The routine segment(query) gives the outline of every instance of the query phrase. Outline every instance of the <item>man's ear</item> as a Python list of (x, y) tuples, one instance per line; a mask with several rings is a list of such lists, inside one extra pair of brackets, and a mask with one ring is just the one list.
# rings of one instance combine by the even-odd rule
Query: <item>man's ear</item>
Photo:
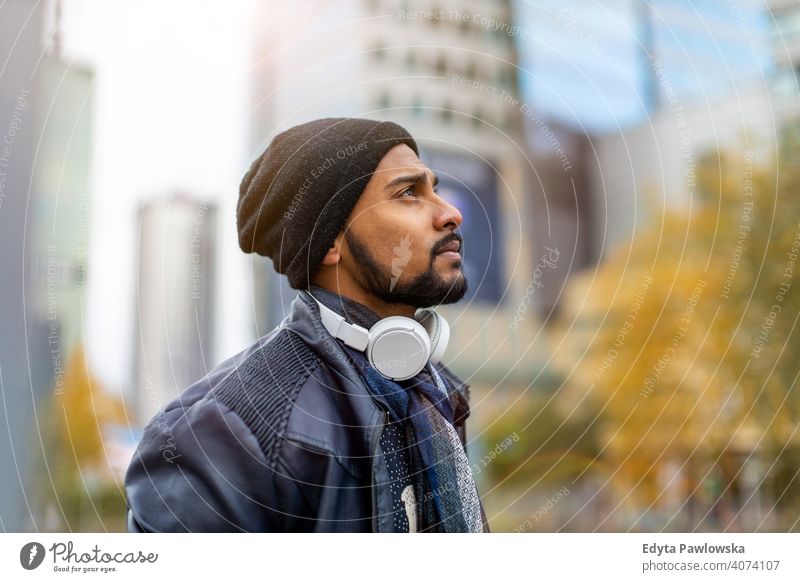
[(341, 247), (344, 234), (342, 230), (337, 236), (332, 245), (328, 250), (321, 263), (321, 265), (329, 266), (333, 266), (339, 263), (341, 259)]

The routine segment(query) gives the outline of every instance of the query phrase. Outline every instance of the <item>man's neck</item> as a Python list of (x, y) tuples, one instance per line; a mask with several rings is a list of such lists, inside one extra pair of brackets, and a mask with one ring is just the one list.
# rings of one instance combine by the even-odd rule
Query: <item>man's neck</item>
[(378, 298), (359, 289), (347, 288), (340, 286), (333, 288), (325, 285), (311, 284), (312, 290), (315, 288), (324, 290), (355, 302), (368, 309), (380, 318), (398, 315), (413, 318), (417, 309), (412, 306), (398, 303), (387, 303)]
[(377, 314), (367, 307), (345, 296), (337, 294), (325, 288), (312, 284), (308, 290), (319, 302), (340, 315), (347, 321), (368, 329), (369, 329), (382, 318)]

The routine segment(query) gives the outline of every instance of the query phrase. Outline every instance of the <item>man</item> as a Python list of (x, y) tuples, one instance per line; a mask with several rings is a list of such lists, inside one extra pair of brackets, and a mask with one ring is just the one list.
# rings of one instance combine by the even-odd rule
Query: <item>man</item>
[(435, 312), (420, 309), (460, 300), (468, 288), (462, 265), (459, 211), (437, 195), (436, 175), (419, 160), (416, 141), (398, 124), (361, 119), (327, 118), (296, 126), (276, 136), (243, 178), (237, 212), (240, 248), (271, 258), (275, 267), (299, 293), (287, 318), (274, 330), (191, 386), (150, 421), (126, 476), (129, 531), (220, 531), (481, 532), (489, 529), (467, 458), (464, 424), (469, 412), (469, 387), (438, 362), (450, 330)]

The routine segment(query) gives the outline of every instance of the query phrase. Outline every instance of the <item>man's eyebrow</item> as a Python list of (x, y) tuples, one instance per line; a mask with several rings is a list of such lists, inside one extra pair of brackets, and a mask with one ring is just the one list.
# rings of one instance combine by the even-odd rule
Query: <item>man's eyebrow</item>
[[(386, 184), (385, 189), (387, 189), (405, 183), (423, 183), (427, 178), (427, 172), (418, 172), (418, 173), (402, 175), (395, 178)], [(433, 173), (433, 186), (435, 187), (439, 181), (439, 176)]]

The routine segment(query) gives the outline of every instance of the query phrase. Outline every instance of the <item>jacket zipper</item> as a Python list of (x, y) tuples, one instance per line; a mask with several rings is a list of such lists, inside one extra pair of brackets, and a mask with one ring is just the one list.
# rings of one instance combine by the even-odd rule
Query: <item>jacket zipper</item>
[(384, 409), (382, 405), (378, 404), (378, 406), (382, 412), (383, 416), (383, 421), (379, 427), (375, 430), (371, 445), (371, 461), (370, 465), (372, 506), (373, 532), (378, 532), (377, 497), (377, 493), (375, 477), (376, 452), (379, 439), (388, 420), (388, 412)]

